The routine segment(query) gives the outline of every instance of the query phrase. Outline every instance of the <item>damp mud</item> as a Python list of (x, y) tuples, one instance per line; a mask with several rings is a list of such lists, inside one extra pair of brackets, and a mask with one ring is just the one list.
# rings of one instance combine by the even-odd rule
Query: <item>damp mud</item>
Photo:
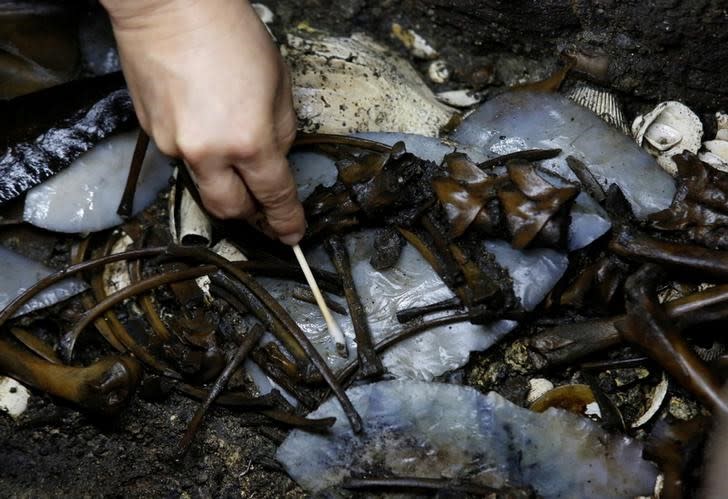
[[(578, 55), (582, 78), (617, 94), (630, 118), (667, 98), (686, 102), (705, 120), (725, 104), (728, 57), (725, 10), (714, 1), (682, 2), (657, 1), (635, 6), (600, 0), (527, 2), (524, 12), (496, 1), (445, 0), (346, 0), (342, 2), (274, 0), (264, 3), (275, 14), (270, 26), (279, 41), (290, 31), (343, 37), (364, 32), (368, 49), (374, 43), (400, 59), (409, 61), (428, 87), (416, 95), (427, 97), (465, 88), (472, 103), (491, 99), (507, 88), (549, 78), (565, 53)], [(525, 322), (505, 321), (485, 339), (480, 335), (455, 348), (446, 335), (453, 330), (476, 330), (476, 325), (446, 326), (400, 345), (382, 358), (390, 373), (453, 384), (477, 397), (493, 391), (499, 403), (531, 409), (549, 387), (588, 387), (600, 410), (595, 416), (592, 401), (577, 404), (579, 417), (597, 420), (602, 432), (628, 432), (647, 458), (669, 471), (674, 463), (659, 461), (670, 453), (657, 446), (665, 420), (676, 426), (704, 419), (709, 413), (689, 390), (666, 377), (658, 363), (618, 339), (622, 309), (614, 302), (628, 272), (610, 257), (605, 210), (580, 198), (573, 218), (594, 230), (586, 242), (515, 252), (507, 242), (490, 240), (488, 250), (503, 268), (532, 270), (501, 280), (524, 307)], [(181, 458), (177, 448), (200, 403), (148, 373), (129, 405), (116, 416), (95, 416), (33, 389), (26, 410), (16, 417), (0, 412), (0, 491), (11, 497), (64, 496), (225, 497), (260, 498), (309, 497), (277, 460), (277, 451), (289, 435), (300, 433), (263, 415), (213, 404), (187, 454)], [(67, 230), (65, 235), (11, 222), (8, 217), (23, 213), (23, 199), (1, 206), (0, 245), (57, 270), (69, 264), (73, 248), (83, 240), (83, 229)], [(153, 294), (163, 319), (178, 328), (217, 328), (226, 349), (246, 322), (211, 292), (219, 282), (214, 280), (204, 301), (198, 293), (185, 303), (167, 289)], [(82, 318), (87, 306), (80, 294), (63, 304), (31, 312), (14, 323), (53, 343)], [(83, 67), (74, 77), (118, 70), (103, 14), (94, 6), (81, 17), (82, 32), (97, 42), (82, 47)], [(604, 202), (612, 219), (630, 218), (629, 202), (641, 216), (670, 206), (672, 180), (660, 169), (639, 186), (660, 191), (653, 195), (627, 191), (621, 211)], [(371, 259), (371, 247), (354, 254), (359, 274), (383, 266), (380, 287), (369, 290), (372, 295), (399, 284), (386, 276), (397, 275), (396, 256), (415, 252), (390, 225), (378, 244), (395, 254), (378, 263)], [(169, 190), (164, 189), (138, 218), (137, 232), (160, 246), (175, 238), (169, 229)], [(687, 329), (692, 350), (718, 371), (724, 370), (725, 340), (714, 324), (704, 332)], [(679, 466), (690, 470), (684, 478), (688, 491), (697, 491), (703, 476), (701, 453), (705, 432), (702, 426), (689, 438)], [(437, 103), (437, 118), (417, 129), (386, 130), (401, 125), (396, 119), (380, 130), (434, 135), (460, 123), (455, 109)], [(418, 157), (437, 162), (456, 147), (446, 140), (411, 136), (406, 139), (408, 151), (419, 150)], [(77, 341), (75, 361), (88, 364), (111, 351), (100, 336), (86, 333)], [(297, 152), (291, 159), (305, 198), (318, 185), (315, 171), (309, 179), (298, 164), (321, 162), (309, 152)], [(137, 338), (149, 336), (140, 322), (139, 304), (126, 302), (117, 308), (119, 318)], [(435, 368), (406, 350), (434, 338), (442, 342)], [(287, 282), (280, 290), (281, 301), (310, 319), (315, 313), (314, 305), (293, 299)], [(472, 140), (462, 150), (485, 162), (498, 138), (492, 142)], [(325, 394), (324, 389), (304, 387), (298, 395), (314, 410)], [(404, 29), (414, 29), (430, 46), (407, 47)], [(583, 353), (571, 341), (572, 335), (593, 334), (593, 344)], [(672, 231), (679, 214), (674, 209), (656, 230)], [(372, 314), (387, 300), (362, 292)], [(454, 297), (442, 282), (436, 281), (437, 300)], [(567, 184), (576, 180), (566, 169), (551, 174)], [(632, 141), (620, 135), (620, 143), (650, 160)], [(536, 140), (520, 148), (569, 146)], [(407, 306), (429, 305), (436, 300), (408, 297)], [(230, 384), (244, 391), (252, 380), (233, 377)], [(332, 130), (346, 133), (359, 122), (336, 123)], [(384, 139), (385, 134), (363, 135), (391, 146), (395, 139)], [(386, 328), (378, 327), (376, 333), (395, 330), (393, 310)], [(342, 316), (349, 342), (354, 338), (353, 326)], [(703, 291), (694, 282), (677, 295)], [(689, 215), (707, 213), (703, 199)], [(156, 270), (157, 263), (141, 265), (141, 275)], [(319, 248), (316, 263), (326, 268), (324, 251)], [(576, 87), (574, 80), (565, 80), (562, 94)], [(710, 226), (698, 235), (713, 242)], [(358, 68), (353, 80), (372, 77)], [(339, 490), (342, 497), (369, 497)], [(432, 67), (435, 57), (448, 68)], [(103, 235), (111, 241), (119, 235), (110, 231)], [(309, 329), (321, 329), (317, 316)], [(528, 286), (537, 274), (540, 286)], [(339, 413), (338, 427), (348, 424)], [(19, 193), (8, 187), (8, 199)], [(583, 323), (601, 326), (583, 330)], [(153, 199), (162, 181), (147, 198)], [(671, 290), (660, 288), (660, 298)]]

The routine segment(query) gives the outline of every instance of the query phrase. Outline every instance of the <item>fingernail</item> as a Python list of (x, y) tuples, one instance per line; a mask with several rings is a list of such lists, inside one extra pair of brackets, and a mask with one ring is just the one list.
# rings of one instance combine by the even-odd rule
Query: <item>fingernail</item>
[(279, 237), (279, 240), (283, 243), (287, 245), (293, 246), (299, 243), (303, 237), (304, 233), (294, 233)]

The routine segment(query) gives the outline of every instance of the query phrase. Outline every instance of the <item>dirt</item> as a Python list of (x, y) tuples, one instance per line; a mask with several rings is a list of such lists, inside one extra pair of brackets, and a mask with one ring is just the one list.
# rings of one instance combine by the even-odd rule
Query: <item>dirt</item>
[(6, 416), (0, 418), (0, 482), (4, 496), (21, 497), (90, 495), (95, 496), (164, 497), (168, 496), (273, 498), (284, 497), (303, 497), (303, 492), (282, 472), (274, 470), (273, 454), (282, 435), (280, 430), (262, 425), (262, 418), (215, 410), (209, 414), (203, 431), (187, 456), (178, 463), (175, 456), (178, 441), (198, 404), (177, 394), (163, 401), (147, 401), (137, 397), (119, 418), (110, 421), (94, 420), (69, 407), (61, 406), (43, 396), (34, 395), (27, 411), (16, 421)]
[[(728, 14), (714, 1), (660, 1), (634, 4), (602, 0), (515, 2), (509, 8), (496, 1), (343, 0), (332, 14), (331, 3), (320, 0), (275, 0), (266, 3), (277, 15), (275, 30), (303, 23), (341, 35), (364, 30), (404, 54), (404, 48), (389, 35), (393, 20), (416, 29), (436, 47), (455, 72), (452, 81), (432, 88), (439, 90), (463, 85), (491, 92), (517, 81), (542, 78), (555, 67), (559, 51), (574, 44), (584, 50), (607, 52), (612, 60), (607, 85), (619, 91), (632, 112), (666, 98), (684, 100), (706, 116), (723, 105), (727, 90), (723, 82), (728, 70), (728, 30), (711, 29)], [(198, 403), (175, 393), (161, 400), (148, 400), (138, 396), (121, 416), (112, 420), (94, 419), (35, 391), (27, 411), (16, 420), (0, 414), (0, 489), (3, 495), (15, 497), (101, 495), (119, 496), (252, 497), (305, 497), (303, 491), (276, 465), (273, 456), (286, 431), (262, 417), (224, 409), (212, 409), (188, 456), (177, 462), (174, 451)], [(518, 338), (535, 330), (517, 330), (487, 352), (474, 354), (466, 368), (447, 375), (448, 381), (463, 382), (484, 392), (495, 390), (519, 405), (525, 405), (529, 378), (543, 375), (556, 384), (585, 382), (577, 367), (566, 367), (538, 374), (521, 350)], [(645, 375), (618, 369), (599, 374), (599, 385), (609, 394), (627, 419), (634, 419), (644, 410), (650, 390), (659, 380), (660, 370), (647, 363)], [(27, 247), (25, 253), (61, 266), (68, 244), (46, 235), (46, 243), (24, 244), (21, 236), (3, 229), (0, 234), (3, 245)], [(699, 407), (680, 390), (670, 386), (669, 401), (661, 410), (681, 419), (700, 413)], [(637, 354), (630, 349), (613, 352), (611, 357)], [(427, 62), (412, 60), (425, 74)]]
[(518, 2), (504, 2), (496, 0), (346, 0), (337, 3), (338, 9), (332, 14), (330, 3), (319, 0), (274, 0), (267, 3), (278, 16), (279, 26), (293, 26), (302, 23), (340, 34), (364, 30), (396, 48), (403, 48), (391, 35), (392, 22), (396, 22), (421, 34), (453, 69), (455, 82), (477, 87), (493, 73), (497, 84), (515, 76), (527, 79), (537, 77), (544, 64), (553, 63), (563, 50), (573, 51), (605, 60), (608, 66), (603, 76), (585, 76), (618, 92), (632, 113), (650, 103), (673, 99), (680, 100), (706, 117), (725, 106), (728, 90), (725, 84), (728, 73), (728, 32), (723, 28), (728, 20), (728, 11), (720, 0), (659, 0), (648, 2), (621, 2), (614, 0), (526, 0)]

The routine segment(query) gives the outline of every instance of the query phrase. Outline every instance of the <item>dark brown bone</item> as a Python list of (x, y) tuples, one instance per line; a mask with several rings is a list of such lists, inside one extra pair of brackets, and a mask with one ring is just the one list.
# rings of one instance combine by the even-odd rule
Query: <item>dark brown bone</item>
[(402, 235), (392, 225), (377, 229), (373, 245), (373, 254), (370, 259), (370, 263), (375, 270), (383, 271), (391, 268), (395, 266), (399, 260), (405, 241)]
[(362, 373), (364, 377), (373, 377), (381, 375), (384, 370), (381, 362), (373, 348), (372, 338), (366, 312), (362, 304), (352, 274), (351, 265), (345, 242), (340, 236), (334, 236), (326, 240), (325, 245), (327, 251), (337, 272), (341, 278), (355, 334), (357, 345), (357, 355)]
[(424, 306), (414, 307), (398, 311), (396, 315), (398, 322), (405, 323), (414, 319), (433, 313), (442, 311), (461, 310), (463, 307), (462, 303), (459, 298), (455, 297)]
[(472, 496), (505, 497), (516, 499), (526, 499), (532, 497), (532, 493), (528, 490), (505, 485), (501, 488), (488, 487), (481, 484), (460, 482), (445, 479), (414, 477), (384, 477), (380, 478), (350, 478), (343, 480), (342, 488), (354, 490), (386, 491), (403, 493), (410, 493), (417, 497), (424, 494), (428, 496), (437, 491), (437, 497), (457, 497)]
[(480, 231), (489, 234), (495, 233), (500, 223), (501, 214), (496, 201), (496, 190), (509, 180), (506, 176), (490, 176), (485, 173), (473, 163), (463, 153), (451, 153), (443, 159), (450, 176), (435, 178), (432, 183), (433, 189), (444, 209), (450, 223), (449, 237), (453, 238), (460, 237), (471, 225), (475, 225)]
[[(96, 329), (112, 347), (120, 353), (125, 353), (129, 350), (117, 339), (118, 335), (113, 332), (120, 324), (116, 315), (110, 312), (106, 316), (95, 321), (94, 325)], [(81, 263), (86, 255), (91, 238), (89, 237), (81, 241), (72, 249), (71, 256), (71, 263), (76, 264)], [(86, 310), (94, 307), (96, 303), (93, 295), (97, 294), (96, 290), (92, 289), (93, 293), (85, 293), (81, 295), (81, 302)], [(111, 247), (110, 241), (106, 246), (110, 249), (103, 254), (109, 254)], [(100, 271), (98, 274), (104, 274)]]
[(652, 238), (626, 226), (622, 226), (615, 229), (609, 248), (615, 253), (621, 256), (643, 262), (651, 262), (666, 266), (679, 272), (687, 279), (698, 279), (715, 280), (728, 278), (728, 252), (713, 250), (694, 245), (668, 242)]
[(578, 194), (580, 189), (573, 186), (558, 188), (550, 184), (537, 174), (534, 166), (523, 160), (512, 160), (507, 166), (510, 179), (515, 185), (517, 189), (502, 189), (497, 193), (503, 207), (507, 224), (512, 237), (512, 244), (514, 248), (524, 248), (530, 245), (547, 223), (560, 211), (568, 208)]
[(63, 364), (62, 360), (57, 355), (54, 349), (49, 345), (33, 334), (26, 330), (16, 327), (14, 327), (9, 329), (13, 336), (28, 349), (48, 362), (55, 364)]
[(314, 410), (317, 406), (317, 399), (308, 387), (303, 386), (300, 382), (302, 377), (298, 372), (291, 373), (291, 367), (295, 367), (282, 356), (282, 352), (273, 344), (268, 344), (253, 351), (250, 356), (251, 359), (265, 374), (302, 404), (302, 406), (309, 410)]
[(359, 433), (362, 429), (361, 418), (348, 397), (337, 381), (327, 364), (300, 328), (290, 317), (278, 302), (274, 300), (266, 290), (248, 273), (239, 269), (229, 261), (204, 248), (198, 247), (189, 247), (173, 246), (167, 248), (167, 253), (171, 256), (195, 259), (218, 266), (226, 273), (230, 274), (243, 286), (256, 296), (271, 313), (289, 329), (295, 339), (304, 350), (338, 399), (352, 427), (353, 433)]
[(699, 416), (687, 421), (678, 421), (671, 424), (665, 419), (658, 420), (646, 442), (644, 453), (645, 457), (657, 463), (664, 476), (664, 485), (661, 496), (667, 499), (679, 499), (683, 497), (685, 485), (683, 479), (683, 475), (687, 470), (687, 466), (701, 449), (710, 426), (709, 418), (705, 416)]
[(583, 190), (589, 194), (594, 200), (600, 203), (604, 202), (606, 199), (606, 193), (591, 171), (583, 162), (572, 156), (568, 156), (566, 159), (569, 167), (579, 180)]
[(139, 178), (149, 142), (149, 137), (144, 130), (140, 129), (135, 146), (125, 187), (116, 213), (123, 219), (126, 220), (132, 217), (135, 194)]
[(335, 144), (342, 145), (383, 153), (389, 153), (392, 148), (386, 144), (366, 139), (346, 135), (326, 134), (309, 134), (299, 133), (296, 137), (293, 146), (294, 148), (315, 145), (324, 145)]
[(210, 389), (206, 398), (196, 412), (189, 424), (186, 432), (179, 444), (179, 454), (185, 455), (193, 439), (200, 427), (207, 411), (216, 398), (221, 394), (233, 373), (239, 366), (248, 354), (261, 338), (264, 332), (264, 328), (258, 324), (253, 327), (244, 337), (235, 353)]
[(210, 276), (213, 292), (228, 302), (242, 315), (247, 312), (251, 313), (280, 341), (296, 360), (300, 367), (308, 365), (308, 358), (305, 351), (299, 345), (286, 325), (268, 310), (252, 292), (243, 286), (238, 286), (232, 278), (220, 272), (216, 272)]
[(509, 160), (516, 159), (522, 159), (530, 161), (536, 161), (550, 159), (556, 157), (561, 153), (561, 149), (534, 149), (530, 150), (523, 150), (499, 156), (487, 160), (477, 165), (481, 168), (489, 168), (494, 166), (506, 164)]
[(682, 337), (667, 313), (657, 300), (657, 285), (663, 274), (658, 266), (647, 264), (630, 277), (625, 285), (625, 298), (627, 309), (627, 317), (616, 324), (623, 337), (627, 340), (640, 346), (684, 387), (689, 390), (703, 403), (714, 411), (728, 415), (728, 404), (720, 395), (720, 383), (703, 362), (696, 356)]
[(0, 339), (0, 371), (25, 383), (57, 397), (73, 402), (88, 411), (108, 415), (115, 414), (126, 405), (138, 385), (141, 375), (141, 368), (138, 362), (131, 357), (123, 356), (106, 357), (87, 367), (72, 367), (50, 363), (15, 346), (6, 340)]
[[(614, 322), (624, 319), (624, 316), (568, 324), (564, 324), (548, 328), (525, 340), (526, 347), (534, 354), (534, 361), (539, 369), (551, 366), (570, 363), (596, 352), (619, 344), (622, 340)], [(728, 302), (728, 284), (707, 289), (698, 293), (686, 296), (664, 304), (665, 311), (672, 320), (678, 319), (681, 324), (692, 324), (702, 320), (726, 317), (726, 302)]]
[[(298, 287), (292, 290), (291, 295), (294, 299), (315, 305), (317, 304), (316, 299), (310, 288)], [(346, 316), (348, 313), (345, 307), (333, 300), (327, 294), (322, 294), (325, 302), (329, 309), (337, 314)]]

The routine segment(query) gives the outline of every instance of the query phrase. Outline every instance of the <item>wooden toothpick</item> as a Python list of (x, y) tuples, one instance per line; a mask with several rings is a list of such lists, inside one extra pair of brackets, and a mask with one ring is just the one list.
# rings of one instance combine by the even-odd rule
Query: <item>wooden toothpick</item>
[(329, 333), (335, 342), (337, 353), (344, 358), (348, 358), (348, 348), (347, 348), (344, 335), (338, 324), (332, 315), (315, 280), (311, 270), (299, 245), (297, 244), (293, 246), (293, 251), (308, 283), (314, 295), (316, 301), (328, 327)]

